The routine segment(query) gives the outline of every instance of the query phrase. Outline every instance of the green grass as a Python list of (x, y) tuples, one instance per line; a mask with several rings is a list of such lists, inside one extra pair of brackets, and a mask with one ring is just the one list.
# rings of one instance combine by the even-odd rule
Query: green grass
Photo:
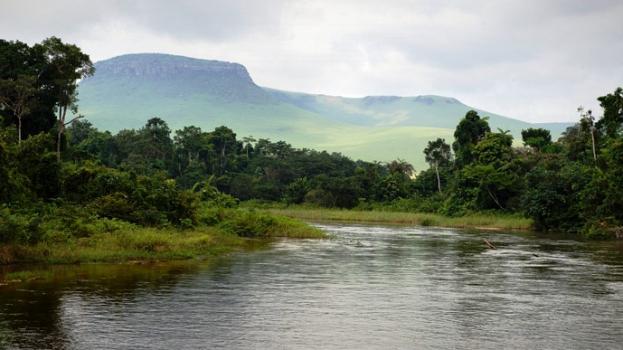
[(24, 264), (28, 263), (43, 264), (110, 263), (140, 261), (165, 261), (195, 259), (203, 259), (224, 254), (279, 237), (298, 238), (322, 238), (326, 235), (320, 230), (296, 219), (245, 209), (224, 209), (219, 212), (219, 222), (212, 225), (204, 225), (191, 229), (183, 230), (175, 228), (153, 228), (124, 224), (111, 231), (100, 230), (85, 237), (77, 237), (69, 235), (65, 232), (57, 232), (51, 229), (40, 242), (33, 244), (8, 244), (0, 245), (0, 264)]
[(382, 211), (370, 211), (327, 209), (289, 208), (281, 208), (265, 209), (269, 213), (301, 219), (315, 221), (339, 221), (362, 222), (388, 223), (443, 227), (464, 228), (488, 229), (495, 230), (529, 230), (533, 227), (531, 219), (526, 218), (516, 215), (494, 214), (472, 214), (460, 217), (449, 217), (437, 214), (425, 213), (417, 213)]
[(74, 238), (61, 242), (51, 242), (45, 241), (32, 245), (7, 245), (3, 247), (2, 261), (6, 263), (28, 263), (61, 264), (103, 262), (151, 261), (178, 260), (223, 254), (244, 247), (245, 239), (215, 228), (206, 227), (192, 230), (180, 231), (173, 229), (138, 228), (110, 233), (97, 233), (91, 236), (82, 238)]

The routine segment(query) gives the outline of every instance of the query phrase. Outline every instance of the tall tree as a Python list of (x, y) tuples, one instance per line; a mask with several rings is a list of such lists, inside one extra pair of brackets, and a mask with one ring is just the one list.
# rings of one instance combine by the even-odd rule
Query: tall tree
[(623, 88), (619, 87), (614, 92), (598, 98), (601, 106), (604, 110), (603, 118), (595, 125), (604, 132), (608, 137), (613, 138), (620, 134), (623, 124)]
[(227, 169), (228, 158), (231, 159), (237, 149), (236, 134), (230, 129), (224, 126), (220, 126), (210, 133), (209, 141), (213, 146), (218, 155), (219, 159), (217, 166), (215, 173), (222, 175)]
[(200, 160), (200, 156), (208, 150), (208, 146), (206, 134), (198, 127), (193, 126), (189, 126), (175, 132), (174, 140), (174, 144), (176, 147), (178, 172), (181, 174), (185, 168), (191, 166), (196, 162)]
[(254, 137), (250, 135), (250, 136), (243, 137), (243, 140), (242, 140), (245, 145), (244, 147), (246, 152), (246, 156), (248, 160), (249, 158), (249, 154), (252, 149), (253, 151), (253, 143), (257, 141)]
[(414, 169), (412, 165), (404, 160), (400, 159), (399, 159), (391, 161), (387, 165), (387, 167), (390, 173), (391, 174), (395, 174), (402, 175), (408, 177), (410, 177), (413, 173)]
[(140, 158), (153, 169), (165, 170), (168, 169), (173, 153), (173, 142), (170, 137), (171, 131), (166, 122), (160, 118), (155, 117), (148, 120), (145, 126), (139, 130), (139, 143), (135, 155)]
[(48, 68), (45, 74), (52, 78), (53, 84), (51, 88), (56, 98), (57, 116), (57, 158), (60, 162), (62, 137), (67, 125), (80, 118), (79, 115), (68, 121), (66, 120), (68, 108), (77, 114), (77, 87), (78, 81), (94, 73), (94, 67), (88, 55), (83, 53), (76, 45), (63, 43), (58, 37), (50, 37), (42, 42), (41, 46), (48, 61)]
[(16, 79), (4, 79), (0, 80), (0, 107), (7, 109), (14, 115), (18, 122), (17, 124), (18, 136), (18, 143), (21, 143), (22, 137), (22, 120), (30, 111), (30, 107), (36, 90), (34, 85), (36, 77), (28, 75), (21, 75)]
[(549, 130), (541, 128), (529, 128), (521, 132), (523, 142), (525, 146), (528, 146), (538, 151), (542, 151), (546, 147), (552, 143), (551, 134)]
[(455, 141), (452, 145), (455, 155), (457, 165), (460, 167), (467, 165), (474, 161), (473, 148), (479, 141), (483, 139), (486, 133), (491, 131), (486, 118), (481, 118), (476, 111), (471, 110), (466, 113), (464, 118), (460, 121), (454, 133)]
[(596, 148), (595, 139), (595, 119), (592, 114), (591, 109), (585, 112), (583, 107), (579, 106), (577, 110), (580, 114), (581, 119), (581, 123), (584, 128), (588, 128), (591, 138), (592, 151), (593, 159), (596, 164), (597, 160)]
[(434, 141), (429, 141), (428, 146), (424, 149), (425, 159), (428, 164), (435, 170), (437, 181), (438, 192), (441, 193), (442, 192), (441, 181), (439, 171), (439, 167), (450, 164), (452, 155), (451, 153), (450, 146), (445, 141), (445, 139), (438, 138)]

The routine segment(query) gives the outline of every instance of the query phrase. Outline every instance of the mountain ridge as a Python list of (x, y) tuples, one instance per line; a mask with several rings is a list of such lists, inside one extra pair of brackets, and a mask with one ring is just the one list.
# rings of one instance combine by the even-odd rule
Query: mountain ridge
[[(295, 146), (341, 152), (354, 158), (385, 161), (400, 157), (413, 163), (418, 168), (425, 167), (421, 151), (429, 140), (441, 137), (451, 141), (454, 127), (467, 111), (473, 109), (488, 117), (492, 128), (510, 130), (517, 140), (522, 129), (538, 125), (484, 111), (464, 104), (456, 98), (436, 95), (401, 96), (375, 95), (360, 97), (346, 97), (279, 90), (257, 85), (246, 68), (238, 63), (165, 54), (139, 53), (118, 56), (95, 63), (96, 73), (80, 82), (79, 93), (81, 110), (96, 127), (113, 131), (141, 127), (148, 118), (158, 116), (166, 120), (174, 130), (190, 124), (208, 129), (224, 124), (240, 134), (288, 141)], [(567, 124), (556, 125), (546, 124), (555, 138)]]

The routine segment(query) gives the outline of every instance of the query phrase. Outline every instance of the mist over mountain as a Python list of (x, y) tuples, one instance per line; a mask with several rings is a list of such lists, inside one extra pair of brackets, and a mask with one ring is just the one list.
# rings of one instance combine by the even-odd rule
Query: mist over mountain
[[(492, 129), (510, 130), (517, 140), (522, 129), (540, 126), (480, 110), (451, 97), (428, 95), (410, 97), (390, 96), (368, 96), (361, 98), (351, 98), (284, 91), (258, 86), (242, 64), (162, 54), (129, 54), (97, 62), (95, 75), (82, 81), (79, 88), (80, 110), (96, 127), (113, 131), (141, 127), (147, 119), (156, 116), (163, 118), (174, 129), (189, 125), (195, 125), (207, 130), (223, 124), (231, 128), (240, 136), (251, 135), (256, 137), (287, 141), (297, 147), (306, 147), (343, 153), (354, 158), (385, 161), (401, 158), (411, 162), (420, 170), (425, 167), (422, 151), (427, 141), (439, 137), (451, 142), (454, 128), (468, 110), (473, 109), (488, 117)], [(543, 124), (556, 138), (568, 124), (562, 123)]]

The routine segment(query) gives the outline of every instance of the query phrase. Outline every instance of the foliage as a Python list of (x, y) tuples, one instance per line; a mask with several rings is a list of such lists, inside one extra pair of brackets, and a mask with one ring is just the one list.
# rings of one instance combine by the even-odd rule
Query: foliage
[(539, 128), (529, 128), (521, 132), (523, 142), (525, 146), (529, 146), (538, 151), (542, 151), (543, 150), (552, 143), (550, 131), (545, 129)]
[[(600, 120), (582, 109), (579, 122), (568, 129), (559, 140), (552, 142), (550, 133), (543, 129), (526, 129), (521, 134), (525, 147), (513, 148), (513, 138), (508, 131), (491, 132), (487, 117), (481, 118), (476, 111), (469, 111), (456, 127), (452, 148), (441, 137), (430, 141), (423, 153), (431, 168), (415, 174), (412, 165), (400, 159), (386, 163), (355, 161), (337, 153), (296, 148), (285, 142), (247, 136), (240, 140), (232, 129), (223, 125), (207, 132), (193, 125), (173, 132), (163, 119), (153, 116), (142, 128), (121, 130), (115, 134), (97, 129), (85, 119), (64, 121), (66, 111), (76, 106), (76, 81), (94, 72), (89, 57), (77, 47), (54, 37), (32, 46), (19, 42), (0, 41), (0, 242), (34, 243), (38, 240), (66, 241), (95, 234), (102, 228), (92, 223), (113, 222), (142, 226), (190, 228), (200, 225), (218, 225), (229, 232), (246, 237), (264, 237), (283, 226), (277, 218), (238, 208), (239, 200), (271, 201), (289, 205), (335, 208), (386, 209), (444, 214), (455, 219), (474, 212), (521, 213), (532, 219), (537, 229), (570, 231), (593, 237), (606, 237), (623, 226), (623, 94), (621, 88), (598, 99), (604, 111)], [(428, 217), (419, 223), (434, 224), (435, 220)], [(62, 149), (63, 160), (54, 155)]]
[(472, 152), (473, 148), (478, 142), (482, 140), (487, 132), (491, 132), (486, 118), (481, 119), (477, 112), (472, 110), (466, 113), (465, 117), (458, 124), (454, 133), (455, 141), (452, 145), (455, 155), (456, 162), (458, 166), (463, 166), (471, 163), (474, 159)]

